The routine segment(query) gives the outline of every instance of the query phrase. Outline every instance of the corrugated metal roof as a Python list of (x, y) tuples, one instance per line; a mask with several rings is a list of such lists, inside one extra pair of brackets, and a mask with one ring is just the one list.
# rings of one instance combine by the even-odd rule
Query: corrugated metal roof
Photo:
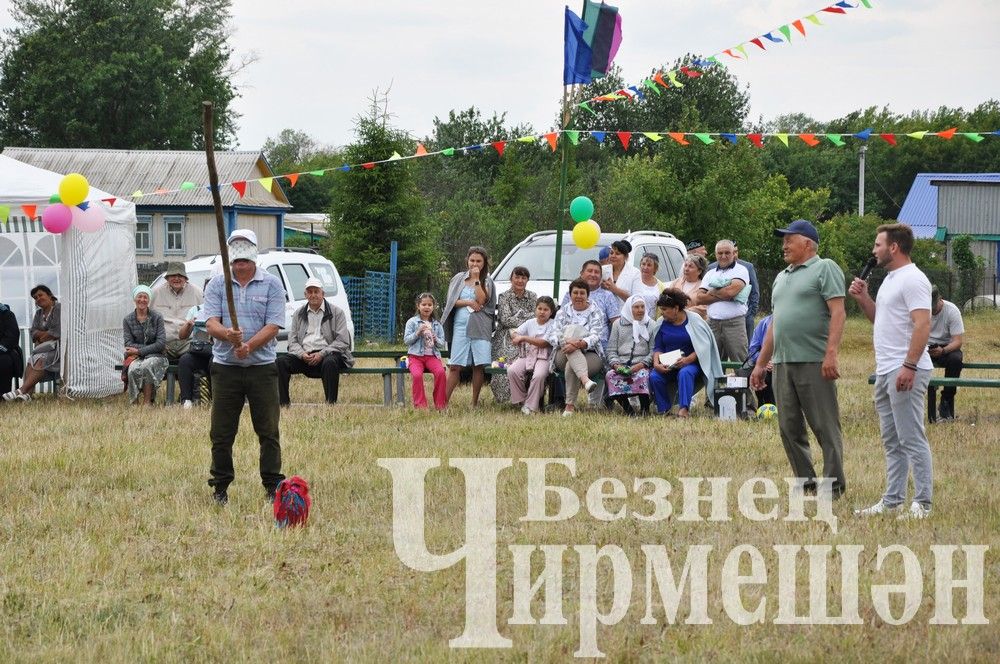
[(915, 237), (920, 238), (933, 238), (937, 231), (938, 192), (936, 187), (930, 184), (932, 180), (945, 180), (991, 182), (1000, 182), (1000, 173), (921, 173), (916, 176), (898, 216), (898, 221), (908, 224), (913, 230)]
[[(205, 153), (201, 151), (76, 149), (58, 149), (6, 147), (2, 154), (25, 163), (59, 173), (82, 173), (93, 186), (120, 197), (129, 198), (137, 189), (148, 195), (133, 200), (139, 206), (161, 207), (183, 207), (212, 206), (212, 197), (207, 187), (209, 179)], [(220, 186), (222, 206), (229, 207), (236, 205), (287, 209), (291, 207), (277, 183), (272, 184), (271, 192), (266, 192), (256, 179), (273, 175), (260, 152), (244, 151), (216, 151), (215, 158), (220, 184), (248, 180), (246, 194), (242, 199), (232, 186)], [(156, 189), (177, 190), (183, 182), (193, 182), (199, 187), (166, 195), (151, 195)]]

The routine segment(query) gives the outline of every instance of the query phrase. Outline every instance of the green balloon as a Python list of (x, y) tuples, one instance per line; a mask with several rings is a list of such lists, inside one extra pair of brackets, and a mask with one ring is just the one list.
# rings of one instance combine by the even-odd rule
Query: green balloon
[(51, 204), (57, 204), (62, 202), (60, 196), (57, 194), (55, 194), (50, 197), (49, 202)]
[(593, 202), (587, 196), (578, 196), (571, 201), (570, 208), (570, 212), (572, 219), (576, 222), (580, 222), (588, 220), (592, 217), (594, 210)]

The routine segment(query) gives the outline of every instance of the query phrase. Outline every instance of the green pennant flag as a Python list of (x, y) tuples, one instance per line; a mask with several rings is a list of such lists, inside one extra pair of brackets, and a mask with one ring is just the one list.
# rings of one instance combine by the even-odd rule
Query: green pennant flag
[(180, 190), (189, 190), (197, 188), (196, 184), (192, 182), (186, 181), (187, 182), (183, 182), (180, 186)]
[(587, 102), (583, 102), (578, 105), (581, 107), (592, 114), (596, 116), (597, 116), (597, 113), (592, 109), (590, 107)]
[(667, 75), (671, 83), (676, 87), (684, 87), (683, 84), (678, 81), (677, 76), (677, 71), (668, 71)]
[(643, 135), (654, 142), (662, 140), (663, 137), (657, 133), (653, 132), (642, 132)]
[(805, 19), (809, 21), (815, 25), (819, 26), (823, 25), (815, 14), (812, 14), (805, 16)]
[(923, 139), (928, 132), (925, 130), (923, 131), (919, 131), (906, 134), (909, 137), (919, 140)]
[(325, 174), (325, 170), (313, 170), (315, 171), (310, 171), (309, 174), (315, 176), (322, 176)]
[(785, 37), (788, 42), (791, 42), (791, 28), (787, 24), (780, 27), (779, 30)]
[(715, 55), (707, 57), (707, 61), (714, 63), (716, 65), (724, 65)]
[(845, 145), (845, 143), (842, 139), (840, 134), (825, 134), (826, 138), (832, 143), (836, 146), (840, 147)]
[(454, 148), (449, 147), (445, 149), (441, 150), (441, 154), (445, 156), (453, 156), (455, 152)]
[(779, 140), (787, 147), (789, 146), (788, 139), (788, 134), (784, 133), (773, 134)]
[(860, 1), (866, 8), (871, 9), (872, 7), (870, 0), (860, 0)]
[(745, 44), (741, 44), (735, 47), (744, 57), (744, 58), (748, 59), (748, 56), (747, 51), (745, 47)]
[(578, 145), (580, 132), (577, 130), (566, 130), (566, 133), (570, 140), (573, 145)]
[(9, 205), (0, 205), (0, 222), (7, 223), (9, 219), (10, 209)]
[(960, 134), (964, 136), (971, 140), (977, 143), (985, 139), (984, 137), (978, 133), (970, 132), (963, 132)]
[(658, 95), (662, 94), (658, 87), (652, 79), (647, 78), (643, 82), (644, 87), (646, 87), (654, 91)]
[(708, 133), (695, 133), (694, 136), (707, 145), (711, 144), (715, 142)]

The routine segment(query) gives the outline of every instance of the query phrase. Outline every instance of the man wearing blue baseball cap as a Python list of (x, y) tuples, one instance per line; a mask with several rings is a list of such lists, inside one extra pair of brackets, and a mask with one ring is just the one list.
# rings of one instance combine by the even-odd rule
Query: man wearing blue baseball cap
[(777, 403), (779, 428), (786, 454), (796, 477), (803, 478), (805, 491), (816, 491), (815, 475), (806, 424), (811, 428), (823, 452), (823, 477), (832, 479), (832, 497), (840, 497), (846, 489), (843, 465), (843, 450), (836, 381), (839, 377), (838, 352), (846, 316), (844, 307), (845, 283), (843, 272), (835, 262), (818, 256), (819, 235), (814, 225), (807, 220), (795, 220), (787, 228), (775, 229), (774, 234), (782, 239), (783, 258), (788, 265), (775, 279), (772, 292), (773, 318), (751, 376), (751, 386), (756, 390), (764, 389), (766, 368), (769, 361), (773, 362), (773, 386)]

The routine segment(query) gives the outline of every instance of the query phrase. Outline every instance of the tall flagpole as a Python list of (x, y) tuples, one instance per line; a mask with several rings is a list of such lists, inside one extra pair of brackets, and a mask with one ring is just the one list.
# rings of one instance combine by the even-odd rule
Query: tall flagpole
[[(561, 278), (561, 259), (563, 239), (562, 235), (564, 218), (567, 211), (566, 204), (566, 191), (568, 168), (568, 147), (565, 133), (561, 133), (561, 167), (559, 209), (557, 220), (553, 286), (553, 299), (558, 305), (560, 296)], [(564, 86), (561, 129), (565, 130), (568, 126), (569, 118), (569, 90), (572, 86)]]

